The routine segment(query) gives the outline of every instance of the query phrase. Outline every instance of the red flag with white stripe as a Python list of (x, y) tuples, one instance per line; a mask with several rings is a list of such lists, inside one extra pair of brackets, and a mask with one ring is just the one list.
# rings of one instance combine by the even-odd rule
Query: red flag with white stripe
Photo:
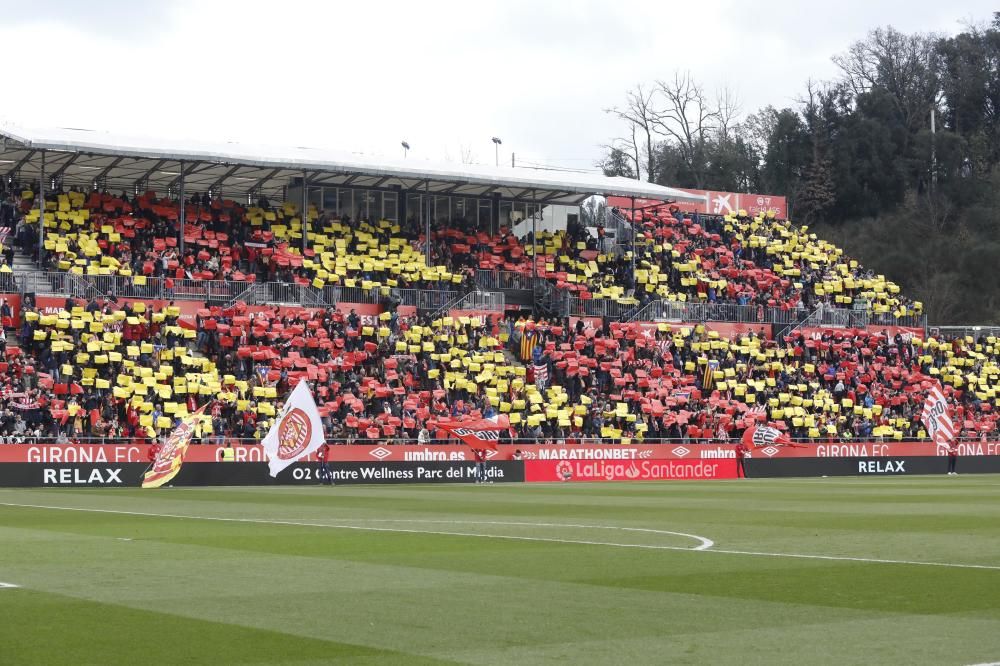
[(493, 417), (474, 420), (448, 422), (439, 422), (438, 427), (454, 435), (467, 445), (474, 449), (486, 449), (497, 450), (497, 445), (501, 437), (502, 432), (510, 429), (509, 418), (505, 415), (500, 415)]
[(745, 430), (741, 440), (746, 447), (761, 448), (767, 446), (794, 446), (789, 436), (776, 428), (770, 426), (762, 425), (760, 426), (753, 426)]
[(948, 413), (946, 400), (941, 388), (940, 384), (935, 384), (929, 391), (923, 407), (921, 420), (930, 438), (937, 444), (947, 445), (955, 438), (956, 434), (951, 417)]

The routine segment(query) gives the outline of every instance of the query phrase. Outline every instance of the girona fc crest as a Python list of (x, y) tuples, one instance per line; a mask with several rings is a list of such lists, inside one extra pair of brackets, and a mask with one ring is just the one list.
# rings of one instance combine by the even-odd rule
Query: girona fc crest
[(311, 440), (311, 423), (309, 418), (303, 410), (298, 408), (292, 408), (282, 419), (278, 429), (278, 458), (285, 460), (293, 459), (304, 451)]

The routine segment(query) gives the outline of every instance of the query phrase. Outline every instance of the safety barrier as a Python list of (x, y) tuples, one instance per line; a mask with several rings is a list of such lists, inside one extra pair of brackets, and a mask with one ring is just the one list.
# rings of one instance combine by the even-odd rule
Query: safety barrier
[[(242, 301), (250, 305), (292, 303), (312, 307), (331, 307), (340, 302), (377, 304), (389, 299), (424, 310), (437, 310), (463, 296), (463, 292), (450, 290), (394, 289), (330, 286), (319, 289), (308, 284), (273, 282), (233, 281), (112, 275), (88, 275), (51, 271), (0, 274), (0, 290), (47, 295), (63, 295), (89, 299), (104, 296), (120, 298), (209, 301), (231, 303)], [(900, 326), (927, 329), (926, 315), (909, 315), (900, 317), (890, 314), (823, 306), (810, 313), (802, 309), (786, 309), (726, 303), (688, 302), (657, 300), (644, 304), (625, 304), (611, 299), (584, 299), (569, 296), (567, 306), (560, 308), (559, 315), (603, 317), (618, 320), (641, 321), (671, 320), (680, 321), (707, 321), (788, 325), (803, 324), (828, 327)], [(509, 271), (480, 271), (476, 273), (477, 290), (489, 295), (488, 305), (476, 309), (503, 310), (502, 289), (533, 289), (541, 279)], [(947, 330), (974, 331), (962, 334), (974, 335), (984, 330), (997, 334), (1000, 328), (942, 327)]]
[(823, 307), (810, 312), (802, 308), (792, 309), (723, 303), (655, 300), (644, 305), (626, 304), (607, 299), (582, 299), (574, 296), (570, 301), (570, 314), (574, 316), (598, 316), (631, 321), (685, 321), (690, 322), (705, 321), (786, 325), (804, 325), (821, 327), (862, 328), (869, 326), (897, 326), (917, 328), (927, 328), (926, 315), (910, 315), (901, 317), (858, 310)]
[[(578, 444), (532, 446), (501, 444), (487, 455), (485, 474), (490, 481), (563, 482), (722, 479), (738, 476), (738, 458), (735, 446), (725, 441), (699, 445), (639, 443), (602, 446)], [(749, 477), (815, 476), (944, 474), (950, 467), (948, 452), (932, 443), (894, 443), (862, 442), (798, 447), (751, 448), (742, 466)], [(0, 486), (138, 486), (148, 465), (149, 447), (142, 445), (9, 445), (0, 447)], [(327, 455), (334, 482), (374, 484), (472, 482), (478, 476), (472, 450), (465, 445), (436, 446), (418, 445), (389, 447), (372, 445), (332, 446)], [(192, 446), (173, 485), (237, 485), (314, 484), (324, 479), (319, 461), (311, 455), (271, 478), (261, 445), (233, 447)], [(963, 445), (954, 461), (958, 473), (1000, 473), (1000, 451), (996, 442)]]

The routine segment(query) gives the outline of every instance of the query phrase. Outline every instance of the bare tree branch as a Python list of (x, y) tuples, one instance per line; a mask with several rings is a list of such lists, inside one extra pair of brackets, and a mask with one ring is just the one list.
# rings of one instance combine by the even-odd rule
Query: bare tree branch
[(656, 159), (654, 147), (656, 134), (654, 123), (656, 112), (653, 106), (655, 90), (644, 90), (642, 84), (637, 84), (635, 88), (626, 92), (626, 103), (624, 107), (613, 107), (604, 111), (610, 113), (629, 123), (633, 138), (631, 142), (635, 150), (636, 167), (637, 178), (641, 179), (641, 174), (643, 169), (639, 168), (639, 143), (636, 138), (636, 134), (641, 134), (641, 139), (644, 145), (642, 151), (645, 157), (645, 169), (648, 182), (654, 182), (656, 174)]

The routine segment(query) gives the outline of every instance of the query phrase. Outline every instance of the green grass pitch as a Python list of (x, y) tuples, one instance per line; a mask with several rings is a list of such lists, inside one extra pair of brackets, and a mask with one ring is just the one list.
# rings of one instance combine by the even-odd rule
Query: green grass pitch
[(931, 478), (759, 480), (716, 482), (462, 486), (390, 486), (89, 490), (0, 490), (0, 582), (19, 587), (0, 587), (0, 664), (432, 664), (585, 664), (974, 664), (1000, 661), (1000, 477), (964, 476)]

